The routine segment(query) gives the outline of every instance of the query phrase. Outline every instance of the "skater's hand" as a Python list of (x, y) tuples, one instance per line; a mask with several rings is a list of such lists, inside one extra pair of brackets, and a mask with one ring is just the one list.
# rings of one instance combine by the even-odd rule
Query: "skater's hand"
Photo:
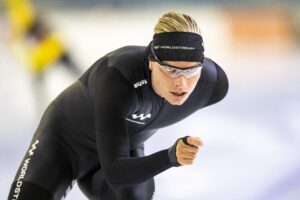
[(177, 162), (181, 165), (189, 165), (193, 164), (194, 159), (195, 159), (201, 145), (202, 147), (203, 143), (200, 138), (196, 137), (189, 136), (186, 138), (180, 139), (177, 143), (176, 148), (176, 152)]

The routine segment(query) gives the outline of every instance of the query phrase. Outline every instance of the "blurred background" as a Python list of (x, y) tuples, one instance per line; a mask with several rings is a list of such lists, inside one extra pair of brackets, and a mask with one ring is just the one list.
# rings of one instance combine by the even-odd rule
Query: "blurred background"
[[(151, 41), (154, 26), (160, 16), (169, 11), (178, 11), (188, 14), (196, 20), (201, 29), (206, 49), (206, 56), (217, 62), (226, 71), (230, 84), (229, 92), (223, 101), (213, 106), (201, 110), (177, 124), (161, 130), (146, 143), (147, 154), (170, 147), (179, 136), (194, 135), (202, 138), (204, 144), (193, 166), (174, 168), (156, 176), (156, 188), (155, 199), (166, 200), (294, 200), (300, 199), (300, 17), (300, 0), (210, 0), (170, 1), (150, 0), (139, 1), (135, 0), (51, 0), (0, 0), (0, 164), (0, 199), (6, 199), (13, 179), (46, 106), (65, 88), (74, 81), (94, 62), (108, 52), (125, 45), (146, 45)], [(75, 200), (82, 200), (86, 199), (75, 184), (66, 199)]]

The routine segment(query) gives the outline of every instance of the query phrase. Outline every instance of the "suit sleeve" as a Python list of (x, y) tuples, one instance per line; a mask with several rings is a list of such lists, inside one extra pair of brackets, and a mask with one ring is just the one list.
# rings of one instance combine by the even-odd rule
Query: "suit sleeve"
[(228, 91), (229, 85), (227, 77), (225, 73), (222, 68), (221, 68), (217, 65), (216, 64), (217, 76), (217, 80), (216, 85), (212, 94), (208, 102), (205, 106), (208, 106), (216, 103), (222, 100), (226, 95)]
[(107, 68), (97, 77), (95, 89), (95, 108), (96, 138), (98, 154), (100, 160), (101, 168), (103, 169), (104, 175), (108, 183), (114, 188), (119, 188), (143, 182), (152, 177), (173, 166), (172, 165), (169, 159), (167, 150), (163, 150), (148, 156), (142, 157), (130, 157), (130, 136), (127, 131), (126, 122), (126, 117), (135, 111), (137, 103), (137, 98), (134, 89), (131, 85), (123, 76), (120, 72), (112, 68)]

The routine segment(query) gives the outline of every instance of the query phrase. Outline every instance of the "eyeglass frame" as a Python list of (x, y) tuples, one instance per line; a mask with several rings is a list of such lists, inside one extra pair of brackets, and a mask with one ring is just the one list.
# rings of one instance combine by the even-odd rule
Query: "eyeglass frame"
[(186, 70), (198, 68), (200, 68), (200, 71), (197, 73), (200, 73), (203, 66), (202, 63), (201, 63), (196, 66), (194, 66), (182, 69), (183, 68), (178, 67), (162, 62), (154, 52), (153, 47), (153, 43), (151, 43), (151, 47), (150, 47), (152, 55), (155, 57), (153, 58), (148, 57), (150, 58), (148, 59), (156, 62), (162, 67), (162, 69), (166, 72), (169, 70), (165, 68), (167, 67), (170, 68), (176, 71), (175, 75), (176, 74), (178, 74), (178, 75), (174, 77), (170, 76), (172, 75), (166, 74), (172, 78), (176, 78), (182, 74), (183, 76), (184, 74), (184, 77), (189, 79), (190, 78), (194, 76), (194, 75), (190, 77), (187, 77), (184, 72)]

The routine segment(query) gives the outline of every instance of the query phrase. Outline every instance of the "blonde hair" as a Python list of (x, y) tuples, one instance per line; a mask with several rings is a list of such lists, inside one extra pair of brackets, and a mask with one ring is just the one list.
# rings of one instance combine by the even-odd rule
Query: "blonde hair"
[(190, 32), (195, 33), (201, 35), (201, 33), (196, 21), (189, 16), (185, 14), (176, 12), (168, 12), (161, 17), (155, 26), (154, 30), (155, 34), (166, 32)]

